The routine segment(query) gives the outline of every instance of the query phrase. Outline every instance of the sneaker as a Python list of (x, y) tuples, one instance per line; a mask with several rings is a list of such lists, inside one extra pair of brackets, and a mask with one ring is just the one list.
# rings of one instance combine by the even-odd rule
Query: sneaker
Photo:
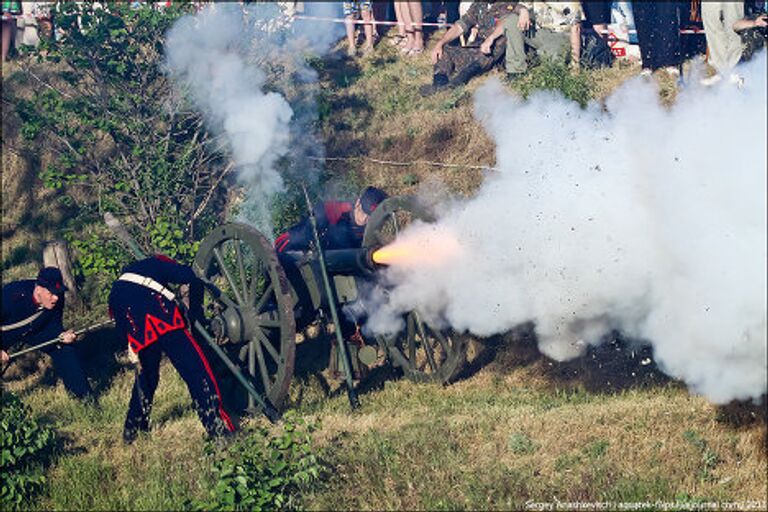
[(679, 77), (680, 76), (680, 72), (679, 68), (671, 66), (669, 66), (664, 68), (664, 72), (665, 71), (671, 76)]
[(709, 77), (700, 80), (701, 85), (708, 87), (714, 85), (718, 83), (722, 80), (722, 76), (720, 74), (716, 74)]
[(640, 76), (644, 78), (648, 78), (652, 76), (652, 70), (648, 68), (643, 68), (639, 75)]

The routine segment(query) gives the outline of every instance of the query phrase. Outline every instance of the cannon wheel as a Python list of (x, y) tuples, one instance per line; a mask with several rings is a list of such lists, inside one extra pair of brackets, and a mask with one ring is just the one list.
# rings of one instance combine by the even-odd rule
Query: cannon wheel
[[(236, 355), (274, 406), (279, 409), (287, 395), (294, 368), (295, 356), (295, 322), (289, 284), (272, 246), (260, 232), (246, 224), (232, 223), (215, 228), (202, 240), (194, 262), (195, 270), (221, 290), (222, 296), (218, 298), (207, 288), (205, 300), (205, 314), (219, 344), (231, 344), (237, 348)], [(249, 397), (249, 409), (253, 409), (253, 400)]]
[[(440, 330), (427, 323), (416, 310), (404, 315), (406, 330), (394, 336), (379, 336), (376, 341), (385, 348), (389, 359), (394, 366), (400, 367), (408, 378), (417, 382), (435, 382), (449, 383), (459, 372), (465, 363), (468, 337), (454, 332), (449, 329)], [(363, 246), (368, 247), (382, 246), (392, 242), (400, 231), (413, 221), (435, 222), (434, 215), (414, 196), (391, 197), (382, 202), (370, 216), (364, 235)]]

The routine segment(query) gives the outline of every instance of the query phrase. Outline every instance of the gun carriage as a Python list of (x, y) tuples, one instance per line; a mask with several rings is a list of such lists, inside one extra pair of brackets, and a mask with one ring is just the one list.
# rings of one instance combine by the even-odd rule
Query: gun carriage
[[(324, 250), (322, 255), (315, 250), (278, 256), (269, 240), (253, 227), (236, 222), (216, 227), (202, 241), (192, 267), (208, 284), (205, 301), (205, 329), (218, 346), (243, 370), (247, 371), (254, 385), (278, 410), (285, 401), (293, 375), (296, 355), (296, 332), (315, 322), (329, 310), (328, 297), (333, 297), (336, 306), (352, 303), (357, 299), (364, 283), (373, 281), (381, 268), (372, 261), (372, 252), (394, 240), (399, 231), (414, 220), (433, 222), (433, 216), (414, 196), (387, 198), (372, 214), (365, 229), (362, 249)], [(448, 383), (461, 369), (465, 361), (467, 340), (466, 336), (431, 326), (415, 310), (404, 315), (405, 330), (395, 336), (378, 336), (366, 342), (390, 364), (401, 369), (407, 378), (420, 382), (434, 381)], [(345, 367), (351, 394), (351, 380), (349, 363)], [(324, 287), (323, 270), (327, 272), (329, 287)], [(249, 407), (254, 407), (253, 397), (248, 395)], [(371, 364), (369, 348), (367, 363)]]

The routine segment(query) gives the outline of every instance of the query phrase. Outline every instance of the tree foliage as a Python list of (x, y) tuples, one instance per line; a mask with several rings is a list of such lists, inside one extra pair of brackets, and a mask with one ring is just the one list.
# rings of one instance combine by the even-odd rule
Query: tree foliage
[[(22, 121), (22, 135), (41, 143), (57, 157), (39, 173), (46, 186), (60, 190), (76, 211), (75, 222), (99, 219), (107, 210), (125, 219), (141, 245), (149, 252), (161, 252), (188, 260), (195, 251), (196, 231), (204, 233), (215, 220), (210, 208), (221, 196), (224, 183), (231, 168), (217, 147), (216, 138), (207, 131), (201, 114), (189, 106), (184, 94), (175, 90), (163, 68), (163, 47), (165, 34), (175, 20), (190, 8), (187, 4), (174, 2), (174, 7), (159, 9), (150, 4), (134, 9), (129, 2), (107, 2), (100, 5), (89, 2), (62, 2), (57, 4), (55, 17), (62, 34), (58, 41), (41, 45), (39, 59), (47, 62), (51, 71), (42, 79), (27, 68), (35, 92), (28, 98), (15, 98), (16, 109)], [(119, 266), (110, 260), (93, 267), (92, 272)], [(98, 244), (88, 243), (90, 250), (98, 251)]]

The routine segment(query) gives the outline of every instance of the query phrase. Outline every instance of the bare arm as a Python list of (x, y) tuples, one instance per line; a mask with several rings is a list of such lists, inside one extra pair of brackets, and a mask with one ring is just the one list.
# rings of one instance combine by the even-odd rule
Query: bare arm
[(432, 51), (432, 63), (436, 64), (438, 60), (442, 57), (443, 47), (463, 34), (463, 28), (458, 24), (453, 24), (451, 27), (436, 44)]
[(753, 20), (743, 19), (736, 21), (733, 25), (733, 30), (737, 32), (744, 30), (755, 28), (768, 26), (768, 14), (762, 14)]
[[(487, 55), (491, 53), (493, 44), (504, 32), (505, 19), (499, 20), (494, 29), (486, 38), (480, 47), (481, 52)], [(530, 15), (528, 10), (524, 5), (517, 3), (512, 12), (518, 16), (518, 28), (522, 31), (527, 31), (530, 27)]]

